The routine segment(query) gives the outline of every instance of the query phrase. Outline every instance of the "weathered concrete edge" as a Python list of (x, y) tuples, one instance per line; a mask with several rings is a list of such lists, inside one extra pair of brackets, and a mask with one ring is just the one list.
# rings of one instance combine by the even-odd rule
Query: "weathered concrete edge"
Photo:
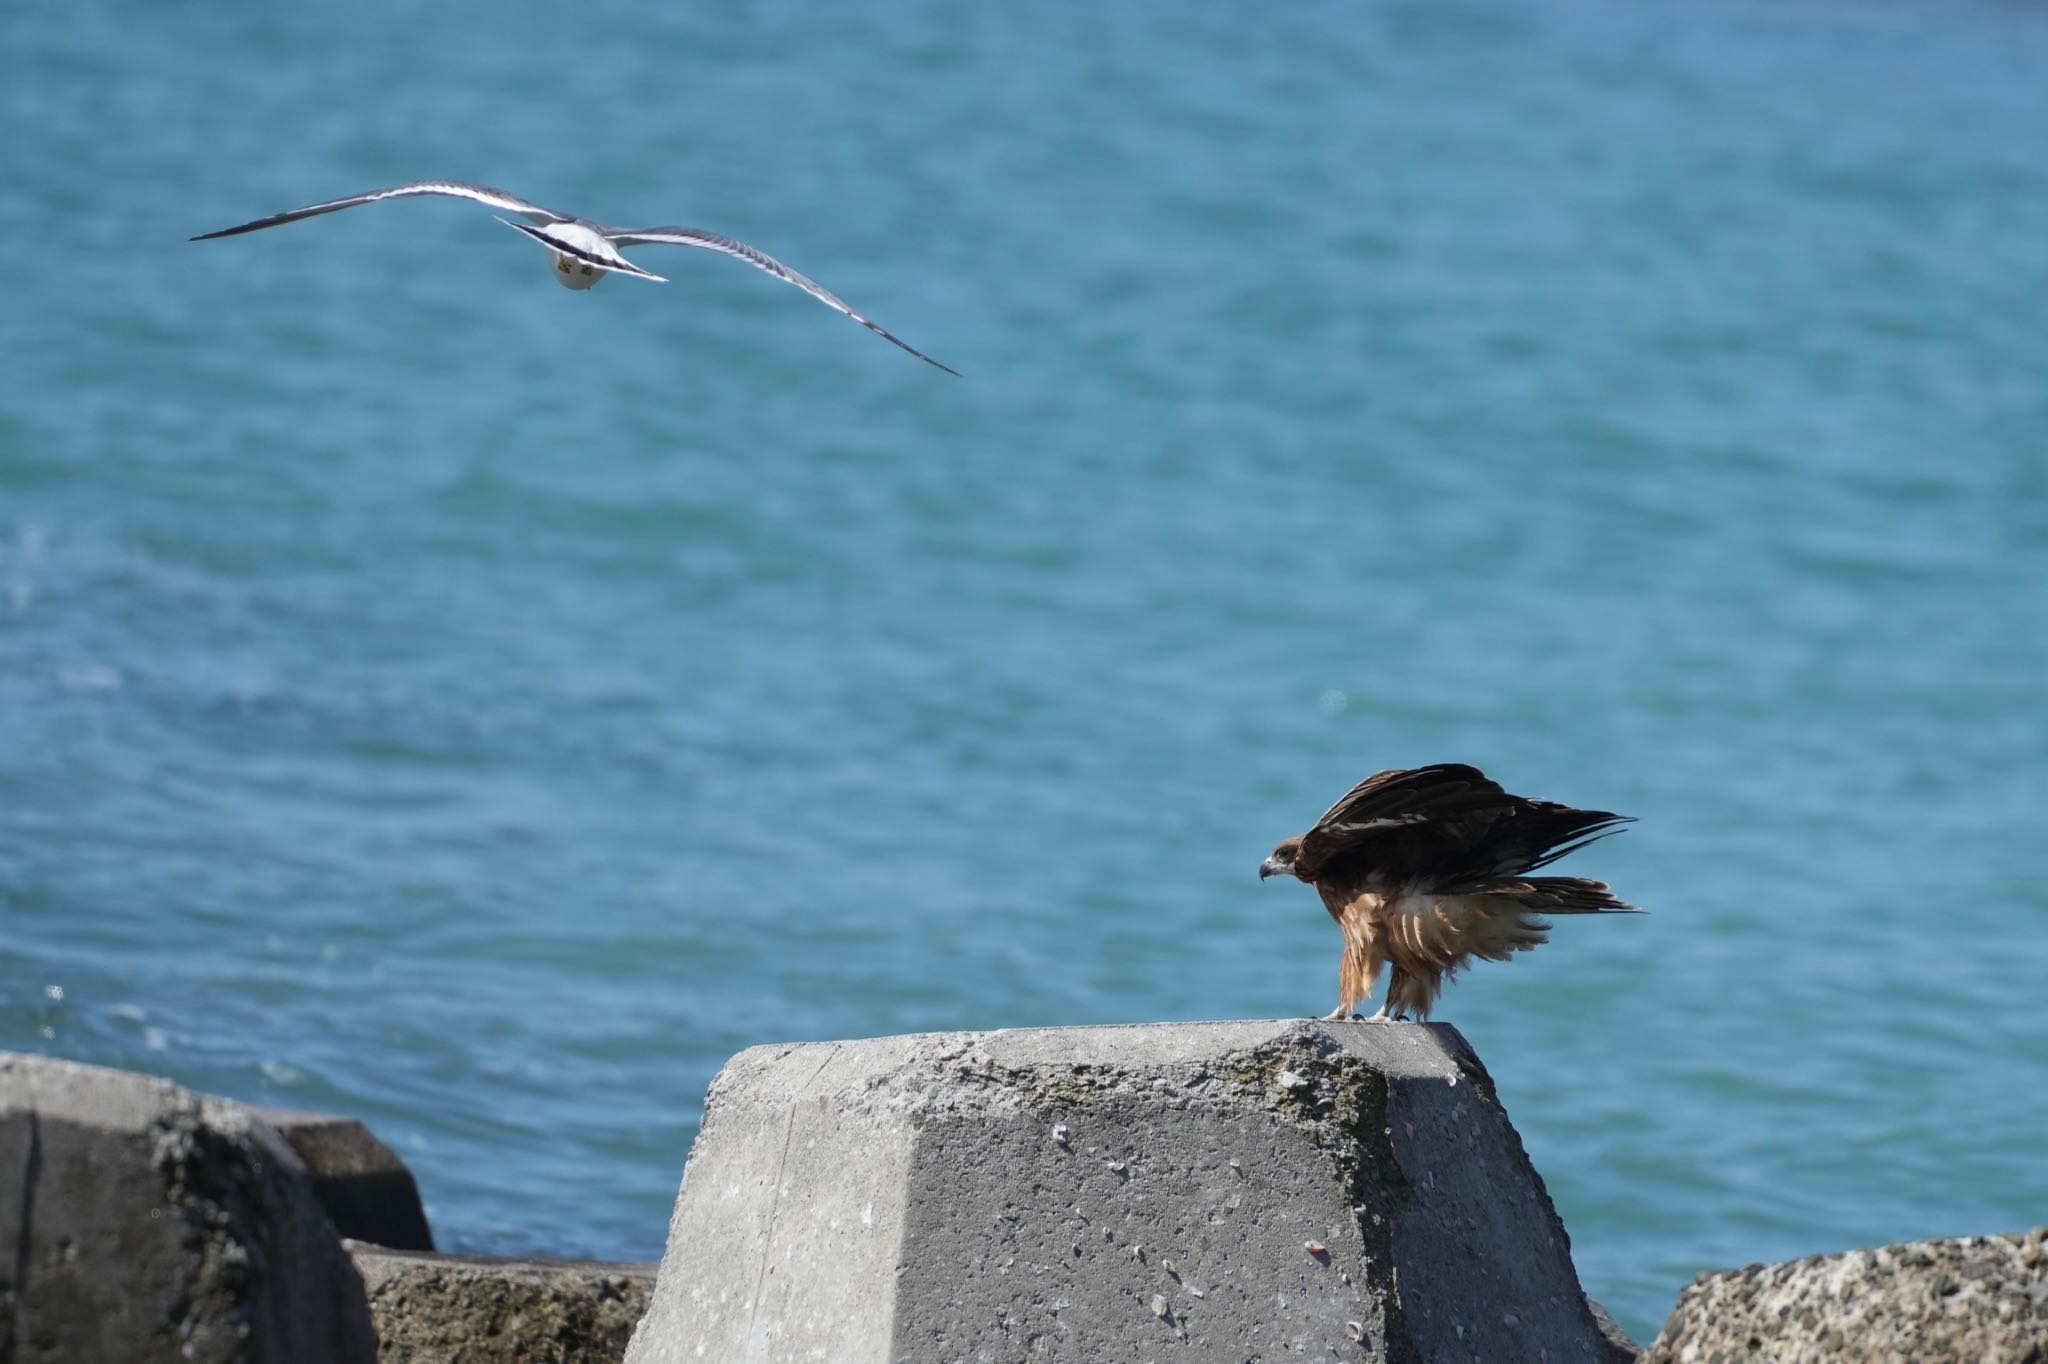
[[(1298, 1131), (1321, 1150), (1347, 1185), (1372, 1172), (1405, 1171), (1417, 1164), (1415, 1153), (1401, 1150), (1387, 1119), (1389, 1098), (1401, 1092), (1404, 1113), (1441, 1119), (1440, 1092), (1467, 1094), (1493, 1111), (1510, 1136), (1496, 1150), (1525, 1172), (1536, 1173), (1486, 1074), (1466, 1040), (1449, 1025), (1394, 1025), (1279, 1019), (906, 1034), (858, 1040), (771, 1044), (747, 1048), (730, 1059), (710, 1084), (703, 1134), (692, 1149), (670, 1230), (671, 1255), (684, 1226), (697, 1166), (727, 1113), (740, 1114), (769, 1103), (829, 1103), (847, 1118), (893, 1113), (917, 1127), (953, 1112), (987, 1113), (990, 1104), (1054, 1122), (1062, 1114), (1128, 1100), (1138, 1090), (1167, 1110), (1260, 1112)], [(1578, 1311), (1588, 1343), (1597, 1342), (1601, 1359), (1633, 1360), (1636, 1348), (1580, 1291), (1552, 1310)], [(1542, 1206), (1538, 1224), (1573, 1287), (1578, 1285), (1563, 1225), (1538, 1174), (1517, 1197)], [(1393, 1257), (1373, 1248), (1391, 1232), (1373, 1220), (1358, 1229), (1368, 1246), (1367, 1264), (1391, 1264)], [(1387, 1325), (1406, 1336), (1399, 1309)], [(667, 1311), (658, 1293), (654, 1311)]]
[(341, 1250), (302, 1160), (280, 1134), (243, 1105), (136, 1072), (39, 1054), (0, 1052), (0, 1130), (13, 1130), (24, 1147), (18, 1190), (4, 1210), (16, 1251), (6, 1276), (9, 1343), (26, 1331), (38, 1342), (86, 1357), (128, 1354), (170, 1331), (194, 1357), (222, 1357), (221, 1349), (313, 1361), (370, 1360), (376, 1348), (358, 1274)]

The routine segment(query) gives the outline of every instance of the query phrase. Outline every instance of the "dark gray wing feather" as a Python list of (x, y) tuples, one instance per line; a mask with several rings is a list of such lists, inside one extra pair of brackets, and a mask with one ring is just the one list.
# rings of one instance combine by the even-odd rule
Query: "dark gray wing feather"
[(190, 238), (195, 241), (238, 235), (382, 200), (427, 195), (464, 198), (521, 215), (536, 223), (572, 221), (569, 217), (490, 186), (451, 180), (435, 180), (409, 183), (315, 204)]
[(957, 376), (958, 372), (909, 345), (851, 307), (820, 285), (749, 244), (715, 233), (683, 226), (662, 226), (634, 229), (603, 229), (603, 235), (617, 245), (670, 244), (703, 248), (736, 257), (777, 278), (795, 286), (925, 362)]

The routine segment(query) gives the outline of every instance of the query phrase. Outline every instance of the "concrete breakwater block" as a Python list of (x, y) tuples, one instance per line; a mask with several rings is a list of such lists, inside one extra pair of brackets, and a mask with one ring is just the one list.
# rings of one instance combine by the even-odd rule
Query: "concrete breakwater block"
[(306, 1166), (319, 1201), (340, 1236), (398, 1250), (430, 1251), (435, 1248), (414, 1175), (401, 1159), (359, 1120), (336, 1115), (254, 1106), (247, 1111), (277, 1130)]
[(524, 1259), (403, 1252), (351, 1242), (349, 1248), (366, 1288), (379, 1342), (379, 1364), (618, 1364), (653, 1287), (653, 1264)]
[(1971, 1364), (2037, 1364), (2048, 1359), (2048, 1228), (2024, 1233), (1909, 1242), (1703, 1275), (1687, 1288), (1643, 1359), (1646, 1364), (1714, 1364), (1724, 1361), (1770, 1360), (1777, 1364), (1828, 1364), (1850, 1360), (1875, 1364), (1929, 1364), (1933, 1361), (1967, 1361)]
[(164, 1080), (36, 1056), (0, 1052), (0, 1246), (0, 1356), (12, 1364), (276, 1361), (298, 1364), (366, 1364), (376, 1358), (375, 1340), (360, 1280), (338, 1242), (305, 1164), (276, 1130), (240, 1105), (191, 1093)]
[(1577, 1282), (1565, 1233), (1476, 1056), (1450, 1026), (1283, 1021), (1180, 1024), (927, 1035), (748, 1049), (728, 1063), (711, 1085), (702, 1131), (689, 1160), (652, 1302), (625, 1356), (629, 1364), (926, 1363), (1029, 1360), (1116, 1361), (1611, 1361), (1633, 1353), (1603, 1336)]

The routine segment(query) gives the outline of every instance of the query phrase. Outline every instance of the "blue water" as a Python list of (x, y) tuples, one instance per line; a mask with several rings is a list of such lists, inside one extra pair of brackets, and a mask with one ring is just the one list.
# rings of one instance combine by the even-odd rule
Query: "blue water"
[[(1561, 924), (1549, 948), (1461, 979), (1441, 1012), (1475, 1042), (1561, 1208), (1588, 1288), (1646, 1335), (1696, 1270), (1908, 1237), (2016, 1228), (2048, 1218), (2048, 852), (2048, 10), (1981, 0), (1145, 6), (425, 6), (366, 0), (347, 15), (91, 2), (0, 13), (0, 241), (0, 1045), (155, 1071), (223, 1094), (363, 1115), (415, 1166), (445, 1248), (654, 1257), (709, 1075), (749, 1043), (933, 1029), (1322, 1012), (1333, 1000), (1338, 938), (1306, 887), (1255, 880), (1263, 853), (1371, 769), (1463, 759), (1526, 792), (1640, 815), (1638, 827), (1573, 860), (1655, 914)], [(468, 203), (419, 199), (196, 246), (187, 236), (318, 199), (427, 175), (478, 179), (610, 221), (690, 222), (759, 243), (967, 376), (953, 380), (738, 262), (662, 247), (636, 253), (673, 283), (556, 289), (542, 254)]]

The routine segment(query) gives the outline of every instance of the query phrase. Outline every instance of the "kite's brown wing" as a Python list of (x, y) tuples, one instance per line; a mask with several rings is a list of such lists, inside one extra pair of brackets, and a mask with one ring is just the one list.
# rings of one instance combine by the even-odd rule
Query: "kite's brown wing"
[(1544, 867), (1629, 823), (1633, 819), (1604, 811), (1582, 810), (1556, 803), (1511, 796), (1493, 807), (1455, 813), (1431, 822), (1427, 832), (1437, 840), (1431, 879), (1437, 889), (1451, 893), (1465, 893), (1490, 889)]
[(1316, 828), (1366, 822), (1395, 815), (1414, 814), (1429, 816), (1496, 802), (1507, 797), (1503, 789), (1472, 765), (1448, 763), (1413, 769), (1392, 769), (1373, 774), (1349, 791), (1318, 819)]
[(1455, 850), (1466, 845), (1451, 826), (1472, 819), (1484, 819), (1513, 798), (1476, 768), (1462, 764), (1437, 764), (1421, 768), (1387, 770), (1366, 778), (1331, 807), (1303, 837), (1296, 865), (1312, 879), (1335, 857), (1356, 850), (1392, 871), (1431, 853), (1456, 855)]
[(1632, 818), (1605, 811), (1579, 809), (1547, 801), (1521, 801), (1511, 809), (1503, 811), (1491, 827), (1482, 834), (1475, 850), (1482, 853), (1486, 871), (1495, 876), (1519, 877), (1546, 866), (1596, 840), (1619, 831), (1619, 826), (1633, 822)]

